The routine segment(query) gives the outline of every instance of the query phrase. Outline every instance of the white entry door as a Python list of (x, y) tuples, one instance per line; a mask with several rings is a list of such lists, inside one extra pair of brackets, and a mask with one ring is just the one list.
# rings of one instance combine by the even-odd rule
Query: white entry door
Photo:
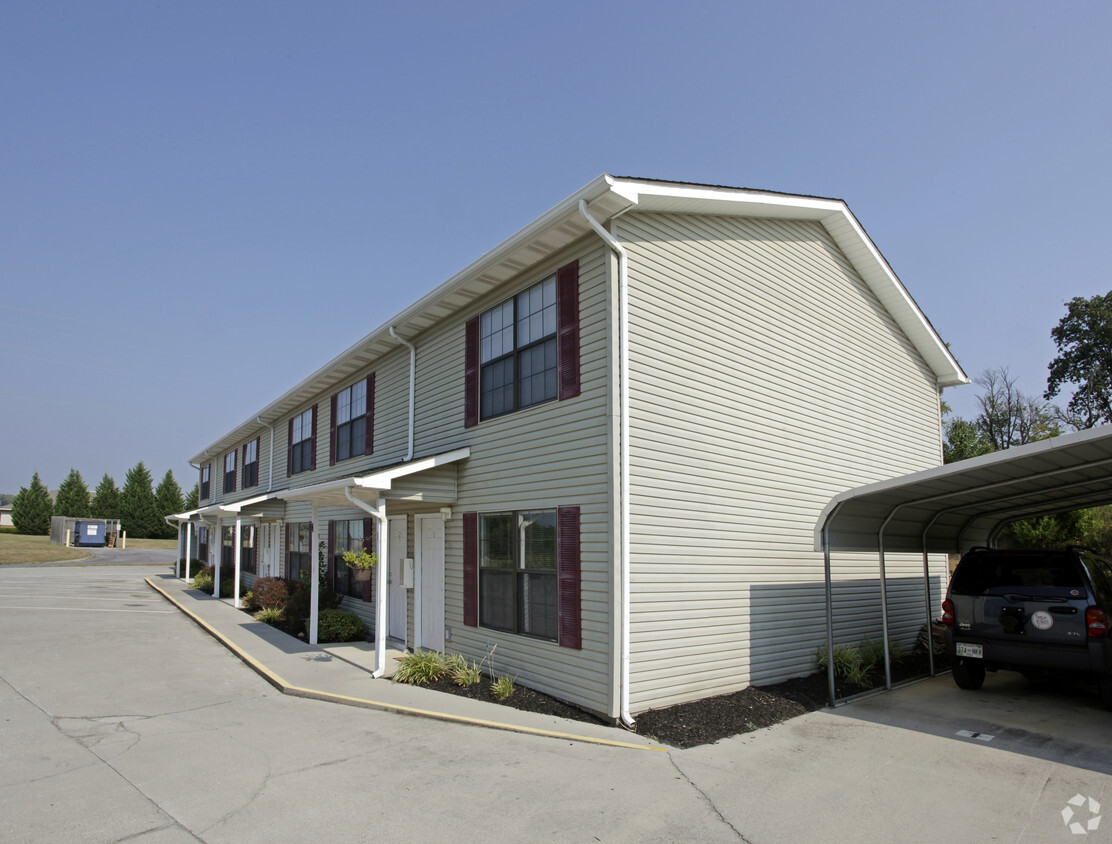
[(417, 646), (425, 649), (442, 651), (444, 647), (444, 529), (442, 515), (416, 515), (416, 575), (418, 592), (416, 596), (417, 612)]
[(407, 630), (407, 590), (404, 583), (404, 560), (408, 553), (407, 516), (390, 516), (388, 520), (389, 528), (388, 595), (388, 635), (405, 643)]

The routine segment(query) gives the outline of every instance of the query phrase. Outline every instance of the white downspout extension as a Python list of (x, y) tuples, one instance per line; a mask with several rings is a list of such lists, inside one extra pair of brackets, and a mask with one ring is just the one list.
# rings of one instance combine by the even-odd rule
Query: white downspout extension
[(579, 202), (579, 213), (615, 253), (618, 259), (619, 315), (619, 401), (620, 453), (619, 464), (620, 486), (620, 571), (621, 591), (620, 680), (619, 701), (621, 722), (631, 728), (635, 723), (629, 711), (630, 661), (630, 530), (629, 415), (628, 280), (628, 255), (621, 245), (587, 210), (586, 202), (582, 198)]
[(392, 325), (389, 329), (390, 336), (410, 349), (409, 409), (408, 438), (408, 452), (403, 462), (408, 462), (413, 459), (414, 449), (415, 421), (415, 373), (416, 347), (410, 342), (401, 337), (396, 332)]
[(386, 600), (387, 585), (386, 578), (386, 562), (388, 558), (388, 524), (385, 512), (385, 500), (381, 498), (377, 499), (377, 507), (373, 507), (352, 495), (350, 487), (344, 487), (344, 493), (349, 501), (375, 518), (378, 523), (378, 538), (376, 544), (376, 554), (378, 561), (375, 570), (375, 668), (371, 676), (376, 679), (381, 678), (385, 672), (386, 616), (387, 609)]
[(273, 488), (274, 439), (275, 437), (274, 430), (274, 426), (268, 424), (262, 421), (258, 415), (255, 420), (260, 424), (264, 425), (270, 429), (270, 451), (268, 477), (268, 482), (267, 493), (271, 492)]

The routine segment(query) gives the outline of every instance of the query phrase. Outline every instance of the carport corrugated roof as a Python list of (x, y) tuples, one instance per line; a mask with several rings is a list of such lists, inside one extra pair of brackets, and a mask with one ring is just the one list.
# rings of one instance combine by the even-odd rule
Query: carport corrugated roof
[[(925, 616), (929, 631), (933, 613), (928, 561), (928, 553), (961, 552), (971, 547), (994, 545), (998, 534), (1007, 524), (1020, 519), (1112, 503), (1112, 425), (1106, 425), (848, 490), (833, 497), (823, 510), (815, 526), (815, 548), (824, 552), (825, 562), (827, 629), (827, 653), (834, 652), (831, 552), (876, 552), (878, 556), (886, 687), (891, 688), (885, 560), (885, 552), (916, 552), (924, 554)], [(832, 658), (827, 666), (831, 703), (837, 703)], [(933, 655), (929, 650), (931, 675), (934, 671)]]
[(827, 531), (830, 551), (959, 552), (975, 546), (990, 545), (1006, 523), (1029, 517), (1112, 503), (1112, 425), (1105, 425), (845, 491), (833, 497), (821, 513), (815, 528), (815, 550), (824, 549), (823, 532)]

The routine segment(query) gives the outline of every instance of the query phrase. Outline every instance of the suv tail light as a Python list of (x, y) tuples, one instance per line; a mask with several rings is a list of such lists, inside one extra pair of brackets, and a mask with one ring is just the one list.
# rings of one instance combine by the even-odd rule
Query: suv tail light
[[(942, 602), (942, 623), (948, 626), (952, 626), (955, 624), (954, 607), (952, 600), (947, 599)], [(1090, 635), (1097, 635), (1090, 631)], [(1101, 613), (1101, 618), (1103, 621), (1103, 613)]]
[(1100, 608), (1096, 606), (1091, 606), (1086, 609), (1085, 618), (1088, 637), (1093, 638), (1100, 638), (1105, 636), (1108, 631), (1108, 620), (1105, 612)]

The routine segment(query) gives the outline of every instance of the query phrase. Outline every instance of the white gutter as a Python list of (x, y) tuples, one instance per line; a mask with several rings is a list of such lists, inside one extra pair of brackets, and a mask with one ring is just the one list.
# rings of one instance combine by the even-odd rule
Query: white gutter
[(375, 571), (376, 586), (375, 593), (375, 668), (371, 676), (377, 679), (382, 677), (385, 672), (386, 619), (386, 600), (387, 594), (386, 571), (386, 561), (388, 557), (388, 524), (385, 512), (385, 499), (378, 498), (378, 507), (373, 507), (352, 495), (350, 487), (344, 487), (344, 493), (349, 501), (375, 518), (378, 522), (378, 539), (376, 546), (378, 561)]
[(619, 464), (620, 486), (620, 576), (621, 586), (620, 675), (619, 704), (621, 722), (631, 728), (635, 722), (629, 712), (630, 656), (630, 546), (629, 397), (628, 299), (628, 255), (618, 241), (588, 212), (585, 200), (580, 199), (578, 205), (580, 214), (615, 253), (618, 259), (619, 315), (619, 405), (620, 451)]
[(273, 488), (273, 475), (274, 453), (274, 426), (264, 422), (260, 416), (256, 416), (256, 421), (260, 424), (267, 426), (270, 430), (270, 451), (268, 477), (268, 482), (267, 493), (271, 492)]
[(399, 336), (396, 332), (395, 328), (392, 324), (389, 328), (390, 336), (410, 349), (409, 409), (408, 436), (408, 451), (403, 461), (407, 462), (412, 459), (414, 451), (415, 419), (415, 379), (416, 347), (410, 342)]

